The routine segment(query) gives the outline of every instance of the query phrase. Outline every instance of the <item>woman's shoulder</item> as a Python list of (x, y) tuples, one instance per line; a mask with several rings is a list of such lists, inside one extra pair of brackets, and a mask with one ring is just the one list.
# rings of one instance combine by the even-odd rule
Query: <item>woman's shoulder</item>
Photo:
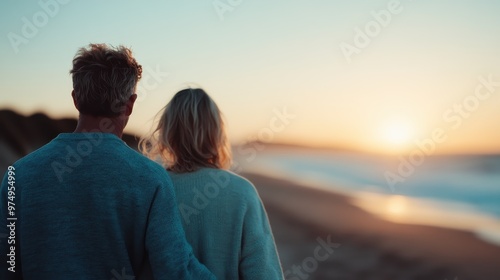
[(247, 179), (231, 171), (227, 170), (211, 168), (203, 168), (200, 175), (204, 177), (206, 188), (217, 188), (219, 189), (228, 195), (234, 198), (240, 197), (242, 199), (247, 200), (258, 196), (255, 186)]
[(235, 199), (239, 197), (243, 199), (247, 199), (258, 196), (254, 185), (247, 179), (231, 171), (213, 168), (202, 168), (196, 171), (184, 173), (175, 173), (168, 171), (176, 188), (176, 189), (195, 188), (211, 193), (223, 194), (229, 196)]
[(233, 172), (228, 170), (209, 168), (203, 168), (204, 176), (210, 181), (218, 185), (223, 188), (230, 187), (232, 190), (245, 193), (250, 192), (254, 192), (255, 188), (253, 184), (247, 179)]

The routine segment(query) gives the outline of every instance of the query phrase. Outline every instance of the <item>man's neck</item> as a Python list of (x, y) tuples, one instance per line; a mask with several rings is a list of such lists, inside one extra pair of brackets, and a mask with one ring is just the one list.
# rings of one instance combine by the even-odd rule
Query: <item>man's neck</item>
[(120, 116), (116, 117), (98, 117), (87, 115), (80, 114), (77, 126), (74, 133), (97, 132), (106, 133), (111, 133), (121, 138), (123, 134), (123, 130), (127, 122)]

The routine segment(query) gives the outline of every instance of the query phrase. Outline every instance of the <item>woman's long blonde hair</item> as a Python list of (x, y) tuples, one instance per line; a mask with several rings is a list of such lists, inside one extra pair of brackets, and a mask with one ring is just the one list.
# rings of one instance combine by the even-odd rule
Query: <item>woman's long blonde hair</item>
[(231, 161), (231, 150), (227, 139), (222, 115), (217, 105), (203, 89), (197, 89), (188, 88), (178, 92), (166, 106), (155, 130), (148, 136), (140, 140), (139, 148), (142, 153), (153, 160), (160, 159), (167, 169), (177, 173), (191, 172), (203, 167), (226, 169), (230, 167)]

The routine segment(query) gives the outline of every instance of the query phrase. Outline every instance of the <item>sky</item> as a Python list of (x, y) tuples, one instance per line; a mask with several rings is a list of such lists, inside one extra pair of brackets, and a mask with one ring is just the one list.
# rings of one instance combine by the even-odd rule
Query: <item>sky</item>
[(500, 1), (484, 0), (475, 1), (373, 0), (368, 1), (298, 0), (256, 0), (102, 1), (52, 0), (30, 1), (3, 0), (0, 5), (0, 108), (12, 108), (24, 114), (30, 114), (42, 111), (53, 117), (77, 117), (71, 98), (71, 61), (77, 50), (91, 43), (105, 43), (130, 47), (144, 69), (143, 78), (138, 87), (138, 100), (126, 131), (142, 135), (151, 130), (156, 113), (162, 109), (176, 92), (188, 86), (204, 88), (218, 104), (225, 117), (231, 142), (238, 143), (255, 140), (292, 143), (304, 145), (352, 148), (369, 152), (400, 153), (425, 148), (424, 143), (434, 143), (437, 153), (500, 153), (500, 141)]

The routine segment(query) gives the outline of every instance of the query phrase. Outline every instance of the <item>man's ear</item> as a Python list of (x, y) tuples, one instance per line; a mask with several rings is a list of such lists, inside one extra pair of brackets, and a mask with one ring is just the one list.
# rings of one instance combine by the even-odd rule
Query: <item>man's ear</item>
[(78, 110), (79, 110), (78, 107), (78, 105), (76, 99), (74, 89), (71, 94), (74, 104), (75, 108)]
[(126, 106), (126, 110), (125, 112), (126, 116), (130, 116), (132, 113), (134, 104), (137, 98), (137, 94), (132, 94), (129, 99), (126, 103), (125, 106)]

